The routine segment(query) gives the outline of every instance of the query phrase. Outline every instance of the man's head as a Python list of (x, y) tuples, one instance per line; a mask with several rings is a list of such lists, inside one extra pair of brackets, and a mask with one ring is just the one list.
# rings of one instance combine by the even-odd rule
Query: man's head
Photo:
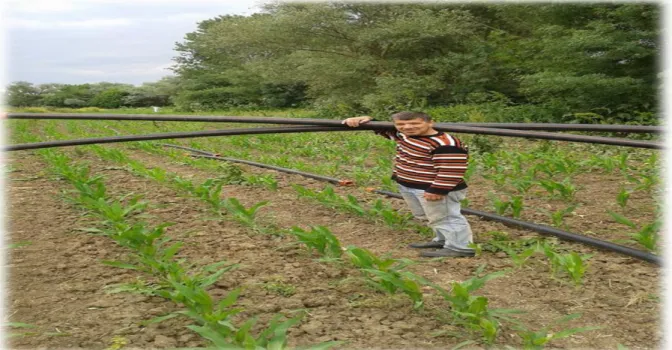
[(402, 112), (396, 113), (391, 116), (395, 127), (398, 131), (408, 136), (421, 136), (430, 135), (437, 132), (433, 128), (433, 123), (430, 116), (421, 112), (404, 111)]

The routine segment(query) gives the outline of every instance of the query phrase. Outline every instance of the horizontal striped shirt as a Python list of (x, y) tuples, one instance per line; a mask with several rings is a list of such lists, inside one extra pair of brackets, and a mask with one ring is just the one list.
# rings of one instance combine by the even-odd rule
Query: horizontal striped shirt
[(400, 184), (407, 187), (426, 190), (426, 192), (445, 195), (451, 191), (463, 189), (467, 187), (464, 177), (468, 164), (468, 148), (457, 138), (441, 131), (429, 136), (408, 136), (396, 131), (386, 130), (375, 133), (393, 140), (397, 143), (393, 174), (392, 178)]

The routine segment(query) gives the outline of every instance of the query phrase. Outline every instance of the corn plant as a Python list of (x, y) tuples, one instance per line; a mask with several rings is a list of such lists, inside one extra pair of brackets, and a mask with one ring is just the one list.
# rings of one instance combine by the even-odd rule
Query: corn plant
[(662, 226), (662, 222), (658, 219), (651, 223), (645, 224), (638, 228), (637, 225), (627, 218), (621, 215), (611, 211), (608, 212), (616, 222), (620, 223), (634, 229), (639, 231), (629, 234), (633, 241), (639, 243), (651, 252), (658, 252), (658, 242), (660, 238), (659, 232)]
[(616, 199), (617, 203), (621, 208), (625, 208), (627, 205), (628, 200), (630, 196), (631, 192), (627, 191), (624, 187), (621, 187), (618, 194), (617, 195)]
[(499, 318), (505, 318), (503, 314), (518, 312), (514, 310), (498, 309), (490, 309), (488, 306), (488, 299), (483, 296), (477, 296), (470, 294), (479, 289), (489, 280), (503, 276), (507, 271), (500, 271), (492, 273), (479, 277), (486, 265), (481, 265), (476, 272), (475, 276), (463, 282), (453, 282), (451, 290), (448, 291), (438, 285), (428, 284), (433, 288), (437, 290), (450, 305), (450, 313), (452, 321), (469, 329), (479, 334), (485, 343), (492, 344), (497, 336), (500, 326)]
[(544, 348), (544, 346), (554, 340), (565, 338), (574, 334), (594, 330), (600, 329), (603, 327), (595, 327), (593, 326), (567, 329), (551, 332), (551, 328), (558, 325), (580, 317), (580, 314), (572, 314), (563, 317), (557, 320), (537, 331), (530, 330), (521, 324), (512, 327), (519, 332), (516, 334), (521, 337), (523, 341), (523, 349), (528, 350), (540, 350)]
[(197, 186), (192, 185), (191, 193), (202, 200), (209, 204), (216, 213), (220, 213), (222, 208), (226, 205), (226, 201), (221, 199), (222, 183), (214, 179), (208, 179), (204, 181), (204, 182)]
[(531, 177), (525, 176), (521, 176), (523, 177), (516, 177), (512, 179), (511, 180), (511, 184), (519, 193), (523, 195), (527, 193), (535, 184), (535, 183)]
[(403, 215), (393, 208), (387, 204), (385, 204), (382, 200), (378, 199), (374, 203), (367, 212), (369, 215), (374, 216), (381, 217), (384, 223), (389, 226), (394, 227), (402, 227), (406, 225), (411, 221), (412, 215)]
[(538, 244), (527, 248), (521, 251), (519, 251), (511, 246), (503, 242), (494, 241), (490, 241), (489, 244), (494, 246), (500, 250), (505, 252), (509, 257), (513, 261), (516, 268), (520, 269), (530, 257), (534, 255), (539, 249)]
[(553, 197), (556, 197), (556, 190), (560, 198), (569, 201), (573, 200), (577, 191), (577, 187), (571, 183), (571, 179), (568, 177), (561, 182), (557, 182), (553, 180), (540, 180), (539, 184)]
[(573, 252), (566, 254), (562, 254), (555, 251), (552, 247), (546, 245), (541, 247), (541, 249), (548, 258), (551, 266), (551, 272), (553, 276), (556, 276), (559, 271), (564, 271), (573, 281), (577, 287), (582, 283), (582, 279), (586, 271), (588, 265), (587, 260), (591, 258), (592, 254), (583, 255)]
[[(214, 326), (200, 326), (192, 325), (187, 327), (212, 342), (213, 347), (207, 349), (217, 349), (246, 350), (269, 349), (283, 350), (288, 349), (287, 344), (287, 330), (292, 326), (298, 323), (303, 316), (294, 317), (280, 322), (282, 315), (276, 315), (270, 322), (269, 326), (256, 336), (251, 333), (251, 329), (256, 322), (256, 318), (252, 318), (248, 320), (239, 328), (231, 327), (230, 335), (228, 334), (224, 335), (216, 330)], [(310, 350), (325, 350), (343, 343), (339, 341), (330, 341), (311, 346), (298, 348), (297, 350), (301, 349)]]
[[(32, 329), (37, 328), (37, 326), (30, 324), (18, 322), (8, 322), (6, 325), (7, 327), (19, 329)], [(40, 333), (36, 332), (22, 332), (20, 333), (12, 332), (8, 334), (8, 338), (21, 337), (33, 335), (37, 335)]]
[(270, 175), (249, 175), (244, 177), (244, 184), (256, 186), (257, 185), (261, 185), (271, 190), (276, 191), (278, 188), (278, 182), (273, 176), (269, 174)]
[(218, 167), (218, 174), (219, 172), (218, 180), (225, 184), (241, 184), (245, 183), (245, 178), (243, 170), (238, 166), (234, 164), (228, 163), (220, 163)]
[(324, 257), (329, 258), (340, 258), (343, 252), (340, 242), (336, 236), (327, 228), (323, 226), (311, 227), (311, 231), (306, 231), (298, 227), (293, 227), (289, 233), (293, 235), (310, 250), (314, 250)]
[(642, 190), (650, 194), (654, 187), (660, 183), (660, 178), (653, 168), (650, 169), (644, 169), (640, 172), (633, 176), (627, 173), (626, 176), (627, 180), (638, 185), (633, 190)]
[[(571, 176), (577, 173), (580, 169), (580, 164), (568, 158), (564, 157), (559, 157), (557, 158), (553, 158), (549, 160), (552, 168), (554, 172), (558, 172), (567, 176)], [(553, 176), (550, 173), (549, 176)]]
[(117, 200), (107, 200), (104, 198), (99, 198), (95, 199), (91, 197), (84, 197), (81, 202), (86, 208), (95, 212), (100, 216), (104, 217), (105, 220), (104, 225), (119, 223), (121, 223), (133, 215), (141, 213), (146, 209), (148, 203), (140, 200), (143, 196), (139, 195), (134, 196), (128, 200), (128, 204), (124, 204), (125, 198), (131, 195), (130, 194)]
[(351, 263), (361, 271), (367, 284), (377, 290), (390, 294), (401, 292), (407, 295), (413, 302), (416, 309), (422, 307), (423, 303), (423, 298), (420, 285), (430, 283), (419, 276), (402, 270), (415, 262), (405, 259), (380, 258), (367, 249), (351, 246), (344, 250)]
[(130, 159), (123, 152), (117, 149), (113, 148), (108, 148), (98, 145), (91, 145), (91, 147), (101, 158), (113, 161), (119, 163), (127, 163)]
[(573, 205), (566, 207), (567, 208), (557, 210), (551, 213), (550, 214), (552, 222), (555, 227), (567, 227), (565, 223), (564, 222), (564, 218), (570, 215), (577, 207), (577, 205)]
[(512, 217), (517, 218), (519, 218), (523, 209), (524, 206), (522, 196), (511, 196), (510, 206), (512, 210)]
[(503, 172), (497, 172), (499, 173), (489, 174), (485, 174), (484, 173), (483, 178), (490, 180), (492, 180), (496, 186), (501, 188), (502, 187), (506, 184), (506, 182), (509, 177), (509, 175)]
[(344, 199), (336, 194), (332, 186), (326, 186), (322, 191), (318, 192), (308, 189), (300, 185), (293, 185), (293, 187), (301, 197), (309, 197), (315, 199), (326, 206), (337, 209), (341, 209), (355, 214), (359, 216), (364, 216), (368, 211), (360, 205), (357, 199), (353, 196), (349, 195)]
[(245, 225), (251, 227), (255, 226), (255, 220), (259, 209), (269, 203), (266, 201), (262, 201), (255, 204), (249, 208), (245, 208), (236, 198), (230, 197), (223, 201), (223, 205), (226, 209), (227, 213), (232, 215), (236, 220)]
[(167, 171), (165, 169), (156, 167), (156, 168), (147, 169), (144, 173), (143, 175), (144, 175), (160, 183), (166, 183), (168, 182), (170, 178)]

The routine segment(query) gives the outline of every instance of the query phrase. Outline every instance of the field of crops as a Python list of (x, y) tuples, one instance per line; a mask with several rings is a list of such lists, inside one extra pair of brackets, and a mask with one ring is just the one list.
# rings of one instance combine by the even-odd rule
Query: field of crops
[[(658, 265), (469, 216), (478, 253), (476, 258), (425, 259), (406, 245), (432, 237), (426, 228), (412, 219), (401, 201), (371, 192), (370, 188), (397, 191), (389, 178), (395, 145), (369, 131), (218, 137), (68, 147), (6, 153), (10, 277), (9, 284), (10, 346), (17, 348), (68, 348), (111, 349), (197, 347), (282, 349), (285, 344), (291, 347), (348, 349), (469, 348), (539, 348), (656, 349), (660, 341), (661, 289)], [(472, 148), (466, 207), (538, 223), (656, 253), (664, 243), (659, 236), (661, 208), (660, 151), (609, 146), (460, 135)], [(6, 124), (11, 144), (77, 138), (242, 127), (253, 125), (166, 122), (9, 120)], [(340, 186), (260, 168), (191, 156), (187, 151), (164, 147), (166, 143), (191, 147), (218, 154), (354, 181), (355, 186)]]

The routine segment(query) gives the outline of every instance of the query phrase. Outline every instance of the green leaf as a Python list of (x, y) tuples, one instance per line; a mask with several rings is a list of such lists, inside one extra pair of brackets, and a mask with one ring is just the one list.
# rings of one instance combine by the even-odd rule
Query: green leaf
[(633, 222), (621, 215), (611, 211), (608, 211), (609, 215), (611, 215), (614, 220), (619, 223), (626, 225), (632, 228), (635, 228), (636, 226)]
[(17, 322), (8, 322), (6, 325), (10, 327), (17, 328), (36, 328), (37, 326), (25, 323)]
[(127, 269), (138, 270), (140, 270), (140, 267), (138, 266), (127, 263), (116, 261), (102, 261), (102, 264), (115, 267)]
[(139, 322), (140, 325), (145, 326), (156, 323), (159, 323), (166, 320), (179, 316), (179, 314), (177, 313), (171, 313), (166, 315), (155, 317), (151, 319), (142, 321)]

